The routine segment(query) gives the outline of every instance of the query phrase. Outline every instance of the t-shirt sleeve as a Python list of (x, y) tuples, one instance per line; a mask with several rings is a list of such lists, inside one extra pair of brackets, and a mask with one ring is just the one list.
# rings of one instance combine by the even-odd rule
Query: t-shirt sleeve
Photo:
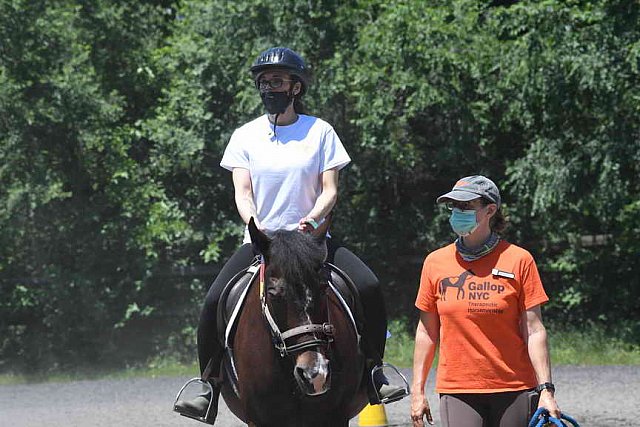
[(522, 275), (522, 289), (520, 301), (520, 306), (525, 310), (540, 304), (546, 303), (549, 299), (542, 284), (536, 264), (533, 257), (529, 256), (528, 259), (524, 260)]
[(250, 169), (249, 154), (245, 147), (244, 139), (241, 131), (237, 130), (232, 134), (219, 166), (231, 171), (235, 168), (241, 168)]
[(430, 276), (430, 267), (429, 258), (427, 257), (423, 264), (421, 275), (420, 284), (415, 303), (415, 306), (419, 309), (426, 312), (433, 312), (437, 311), (436, 303), (437, 299), (435, 292), (435, 288), (433, 285), (432, 279)]
[(329, 126), (324, 136), (321, 156), (320, 169), (321, 173), (334, 168), (339, 170), (345, 167), (351, 160), (344, 146), (333, 128)]

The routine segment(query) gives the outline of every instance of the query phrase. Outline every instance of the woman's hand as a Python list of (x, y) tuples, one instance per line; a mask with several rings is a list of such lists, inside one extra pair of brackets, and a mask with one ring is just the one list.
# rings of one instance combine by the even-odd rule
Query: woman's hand
[(429, 404), (424, 395), (419, 393), (412, 393), (411, 411), (411, 415), (412, 423), (413, 427), (424, 427), (424, 422), (423, 417), (426, 416), (428, 424), (433, 425), (434, 423)]
[(550, 416), (555, 418), (560, 419), (561, 413), (560, 409), (555, 399), (554, 393), (547, 389), (541, 390), (539, 401), (538, 408), (543, 407), (549, 411)]
[(318, 226), (318, 224), (314, 218), (310, 217), (305, 217), (299, 220), (298, 231), (302, 232), (303, 233), (310, 233), (314, 231)]

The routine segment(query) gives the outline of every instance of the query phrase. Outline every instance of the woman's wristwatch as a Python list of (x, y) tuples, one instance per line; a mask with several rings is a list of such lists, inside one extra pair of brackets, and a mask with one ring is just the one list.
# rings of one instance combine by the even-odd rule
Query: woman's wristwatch
[(554, 384), (549, 382), (544, 382), (546, 383), (539, 384), (535, 389), (536, 392), (540, 393), (544, 390), (547, 389), (551, 391), (551, 392), (555, 392), (555, 388)]

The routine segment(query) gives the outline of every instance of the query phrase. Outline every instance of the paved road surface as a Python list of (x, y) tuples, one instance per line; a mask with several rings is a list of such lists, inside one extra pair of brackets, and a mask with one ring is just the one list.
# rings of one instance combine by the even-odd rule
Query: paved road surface
[[(167, 377), (151, 379), (80, 381), (65, 383), (52, 383), (11, 386), (0, 386), (0, 427), (197, 427), (206, 425), (174, 414), (171, 409), (175, 395), (186, 378)], [(583, 427), (609, 427), (640, 426), (640, 366), (579, 367), (567, 366), (554, 368), (554, 381), (558, 388), (557, 397), (561, 408), (576, 418)], [(409, 398), (386, 406), (386, 414), (390, 426), (409, 426)], [(220, 412), (216, 427), (239, 427), (244, 426), (228, 410), (221, 399)], [(438, 425), (439, 417), (437, 400), (433, 392), (433, 382), (427, 385), (428, 396)], [(358, 426), (357, 418), (351, 421), (351, 426)]]

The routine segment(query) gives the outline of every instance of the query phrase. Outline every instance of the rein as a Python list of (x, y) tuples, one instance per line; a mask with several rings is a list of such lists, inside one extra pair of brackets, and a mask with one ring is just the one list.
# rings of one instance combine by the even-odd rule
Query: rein
[[(334, 327), (331, 323), (326, 322), (322, 324), (307, 324), (295, 327), (282, 333), (270, 312), (266, 298), (265, 275), (266, 264), (263, 255), (260, 259), (259, 284), (259, 289), (262, 312), (273, 339), (274, 347), (278, 350), (281, 357), (285, 357), (309, 348), (321, 346), (328, 346), (333, 341)], [(315, 338), (288, 346), (285, 340), (298, 336), (308, 334), (313, 334)], [(325, 336), (325, 339), (318, 338), (315, 334), (321, 334)]]

